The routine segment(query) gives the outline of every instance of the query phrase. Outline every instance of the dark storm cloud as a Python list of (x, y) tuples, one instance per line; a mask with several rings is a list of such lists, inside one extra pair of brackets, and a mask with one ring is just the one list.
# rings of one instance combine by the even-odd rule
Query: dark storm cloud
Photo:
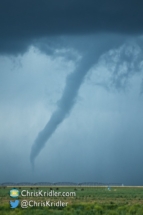
[[(109, 76), (111, 86), (118, 89), (123, 88), (127, 80), (135, 74), (140, 74), (137, 70), (143, 54), (142, 49), (135, 59), (135, 48), (129, 55), (125, 54), (127, 46), (120, 48), (130, 37), (143, 34), (143, 2), (130, 0), (123, 1), (115, 0), (87, 0), (89, 1), (81, 0), (37, 0), (33, 1), (29, 0), (0, 0), (0, 54), (11, 54), (24, 53), (30, 45), (34, 45), (43, 52), (50, 55), (55, 54), (56, 50), (69, 49), (68, 59), (74, 57), (75, 69), (68, 70), (64, 65), (60, 67), (56, 58), (50, 65), (46, 63), (50, 58), (46, 56), (40, 57), (39, 52), (34, 58), (32, 53), (22, 56), (23, 60), (22, 69), (14, 69), (15, 76), (13, 76), (13, 72), (7, 73), (10, 67), (2, 66), (8, 64), (3, 57), (1, 60), (2, 80), (3, 89), (2, 94), (6, 102), (1, 102), (1, 110), (2, 121), (1, 125), (4, 134), (1, 135), (1, 148), (0, 165), (1, 173), (0, 181), (8, 181), (12, 174), (12, 180), (27, 180), (46, 181), (50, 176), (53, 182), (67, 179), (69, 181), (113, 181), (131, 184), (142, 184), (143, 175), (141, 171), (142, 155), (142, 142), (143, 138), (142, 131), (142, 101), (139, 101), (134, 91), (127, 95), (116, 93), (113, 95), (97, 87), (95, 92), (93, 86), (82, 85), (86, 77), (93, 65), (97, 63), (102, 54), (107, 54), (107, 66), (111, 63), (109, 69), (111, 76)], [(54, 79), (61, 75), (60, 69), (67, 71), (67, 76), (63, 93), (56, 104), (57, 104), (55, 111), (51, 112), (51, 116), (44, 129), (42, 130), (46, 120), (41, 119), (50, 117), (50, 110), (38, 104), (44, 103), (43, 93), (46, 84), (47, 88), (56, 83)], [(29, 147), (34, 138), (35, 140), (31, 152), (31, 161), (34, 161), (48, 141), (48, 147), (43, 150), (34, 174), (29, 167)], [(85, 102), (77, 105), (73, 111), (72, 109), (79, 99), (77, 98), (81, 85), (83, 86), (81, 93)], [(108, 56), (108, 51), (115, 51), (118, 46), (120, 57), (114, 62), (114, 52), (112, 56)], [(72, 53), (71, 49), (76, 50), (82, 59), (76, 62), (76, 56)], [(120, 65), (126, 63), (126, 67), (121, 75)], [(51, 97), (54, 97), (53, 88), (50, 88)], [(12, 162), (4, 158), (7, 153)], [(136, 89), (139, 82), (133, 81)], [(45, 160), (47, 166), (46, 170), (40, 167), (45, 166)], [(18, 178), (13, 173), (20, 172)], [(140, 42), (138, 47), (142, 47), (142, 42)], [(67, 53), (63, 56), (67, 59)], [(101, 73), (103, 67), (99, 67)], [(57, 128), (57, 134), (53, 133)], [(38, 134), (36, 140), (34, 134)], [(53, 71), (54, 76), (50, 76)], [(12, 83), (9, 88), (8, 83)], [(63, 120), (69, 116), (68, 120)], [(12, 170), (6, 172), (5, 169)], [(12, 172), (13, 166), (16, 167)], [(45, 60), (40, 61), (43, 57)], [(71, 111), (73, 115), (69, 115)], [(134, 63), (132, 67), (132, 60)], [(13, 101), (15, 97), (15, 104)]]
[(29, 44), (40, 38), (49, 36), (68, 35), (77, 34), (75, 35), (86, 34), (90, 34), (100, 32), (112, 32), (132, 34), (139, 34), (143, 32), (143, 2), (139, 1), (131, 0), (122, 1), (116, 0), (90, 0), (86, 1), (80, 0), (73, 0), (69, 1), (67, 0), (59, 0), (61, 1), (53, 0), (37, 0), (33, 1), (31, 0), (17, 0), (13, 1), (7, 0), (2, 0), (0, 3), (0, 50), (6, 53), (10, 52), (14, 52), (25, 51)]

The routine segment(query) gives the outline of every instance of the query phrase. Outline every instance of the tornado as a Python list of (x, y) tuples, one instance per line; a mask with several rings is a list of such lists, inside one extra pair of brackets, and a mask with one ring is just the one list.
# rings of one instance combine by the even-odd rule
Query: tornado
[(46, 143), (57, 128), (69, 114), (75, 103), (78, 92), (80, 87), (84, 80), (85, 76), (91, 67), (95, 62), (95, 54), (91, 55), (90, 53), (90, 56), (87, 55), (82, 58), (81, 61), (75, 70), (67, 76), (66, 81), (65, 87), (63, 91), (63, 93), (60, 99), (57, 103), (57, 107), (56, 109), (51, 116), (50, 120), (49, 121), (46, 125), (43, 130), (40, 131), (32, 147), (30, 156), (30, 160), (32, 164), (33, 167), (35, 159), (39, 154), (44, 147)]
[(65, 87), (63, 91), (63, 93), (60, 99), (57, 103), (57, 107), (56, 109), (51, 116), (50, 120), (49, 121), (46, 125), (43, 130), (40, 131), (32, 147), (30, 156), (30, 160), (33, 167), (34, 167), (34, 163), (35, 159), (39, 154), (44, 147), (46, 143), (53, 134), (57, 128), (69, 114), (73, 107), (76, 101), (76, 98), (78, 94), (79, 89), (83, 82), (86, 75), (91, 67), (96, 63), (97, 63), (98, 59), (103, 52), (108, 47), (103, 46), (103, 47), (98, 48), (98, 52), (96, 48), (97, 47), (95, 47), (83, 56), (76, 69), (71, 73), (67, 76), (66, 81)]

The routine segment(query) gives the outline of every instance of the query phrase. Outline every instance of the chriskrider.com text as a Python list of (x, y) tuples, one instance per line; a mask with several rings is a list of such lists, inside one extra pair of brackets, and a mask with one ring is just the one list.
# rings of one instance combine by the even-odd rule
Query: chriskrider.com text
[(37, 191), (33, 191), (23, 190), (21, 192), (21, 196), (24, 197), (76, 197), (76, 192), (58, 192), (53, 190), (49, 191), (48, 190), (46, 191), (41, 190)]

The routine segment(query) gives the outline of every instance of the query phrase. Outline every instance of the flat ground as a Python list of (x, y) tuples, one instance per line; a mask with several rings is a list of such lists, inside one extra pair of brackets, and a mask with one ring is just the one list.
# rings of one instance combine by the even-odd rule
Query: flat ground
[(10, 190), (14, 187), (0, 187), (0, 215), (7, 215), (5, 214), (14, 215), (43, 215), (47, 214), (58, 215), (97, 215), (101, 214), (108, 215), (128, 215), (132, 214), (139, 215), (143, 215), (143, 187), (111, 187), (109, 191), (107, 187), (61, 187), (55, 186), (57, 187), (16, 187), (20, 192), (23, 190), (27, 190), (30, 192), (37, 192), (41, 190), (45, 192), (53, 190), (56, 192), (75, 192), (77, 196), (65, 197), (60, 196), (54, 197), (47, 197), (42, 196), (36, 197), (22, 197), (21, 195), (15, 199), (21, 200), (20, 203), (24, 200), (30, 201), (31, 200), (38, 202), (42, 204), (47, 201), (55, 203), (59, 201), (64, 202), (68, 202), (68, 207), (54, 206), (46, 207), (42, 206), (23, 208), (19, 205), (16, 209), (11, 209), (9, 202), (11, 200), (16, 200), (13, 198), (11, 198), (9, 194)]

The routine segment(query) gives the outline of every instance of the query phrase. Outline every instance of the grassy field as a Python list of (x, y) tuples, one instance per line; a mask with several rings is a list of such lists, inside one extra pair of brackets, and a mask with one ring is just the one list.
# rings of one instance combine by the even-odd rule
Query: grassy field
[(49, 191), (53, 190), (57, 192), (77, 192), (75, 197), (33, 197), (25, 197), (19, 196), (18, 198), (20, 201), (25, 200), (29, 200), (27, 201), (33, 200), (37, 202), (42, 202), (46, 201), (57, 202), (57, 201), (68, 202), (67, 207), (60, 207), (62, 206), (57, 207), (53, 206), (49, 207), (41, 207), (43, 206), (35, 207), (30, 207), (23, 209), (20, 205), (15, 209), (11, 209), (10, 206), (9, 201), (14, 199), (10, 197), (9, 192), (12, 187), (0, 187), (0, 215), (44, 215), (48, 214), (55, 215), (110, 215), (143, 215), (143, 187), (111, 187), (111, 190), (108, 190), (107, 187), (52, 187), (17, 187), (21, 193), (22, 190), (27, 190), (30, 192), (42, 190), (46, 192), (47, 190)]

